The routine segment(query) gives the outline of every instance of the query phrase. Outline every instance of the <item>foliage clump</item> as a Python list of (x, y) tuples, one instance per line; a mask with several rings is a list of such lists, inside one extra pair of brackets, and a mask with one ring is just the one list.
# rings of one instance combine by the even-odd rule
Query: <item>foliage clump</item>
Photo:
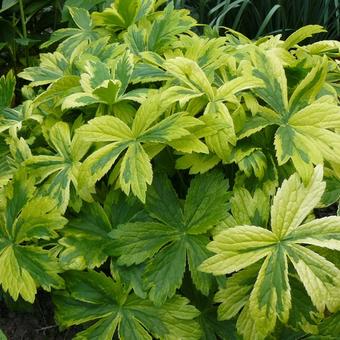
[(75, 339), (152, 339), (228, 339), (233, 338), (254, 339), (298, 337), (308, 335), (336, 337), (339, 318), (340, 260), (340, 216), (316, 219), (312, 209), (337, 203), (340, 197), (340, 147), (339, 68), (340, 44), (335, 41), (323, 41), (307, 45), (300, 44), (306, 37), (324, 30), (318, 26), (306, 26), (283, 40), (280, 35), (264, 37), (254, 42), (234, 31), (228, 31), (223, 35), (208, 29), (200, 36), (195, 33), (196, 23), (187, 10), (176, 10), (171, 3), (165, 7), (155, 0), (116, 1), (103, 11), (91, 13), (83, 8), (69, 7), (68, 11), (74, 23), (72, 27), (55, 31), (44, 47), (57, 46), (55, 50), (41, 54), (39, 65), (27, 68), (17, 76), (30, 82), (21, 89), (25, 100), (18, 106), (12, 107), (16, 80), (11, 72), (0, 78), (0, 145), (1, 149), (0, 186), (0, 281), (3, 292), (34, 303), (37, 287), (52, 292), (57, 321), (61, 328), (83, 325)]

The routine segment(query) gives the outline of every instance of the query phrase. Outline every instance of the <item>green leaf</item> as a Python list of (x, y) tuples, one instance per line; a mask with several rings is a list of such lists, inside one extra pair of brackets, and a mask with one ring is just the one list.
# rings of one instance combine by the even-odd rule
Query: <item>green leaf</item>
[(227, 82), (219, 88), (217, 90), (216, 97), (215, 95), (215, 100), (226, 100), (231, 96), (236, 94), (239, 92), (254, 88), (261, 87), (265, 86), (264, 85), (263, 81), (259, 79), (250, 77), (239, 77), (231, 80)]
[(289, 316), (289, 311), (291, 307), (291, 294), (288, 279), (288, 266), (286, 254), (284, 248), (278, 246), (271, 256), (268, 256), (262, 265), (250, 297), (250, 312), (254, 319), (257, 328), (262, 330), (267, 334), (271, 332), (275, 328), (277, 316), (282, 323), (287, 323)]
[(7, 337), (6, 336), (0, 328), (0, 340), (7, 340)]
[(181, 204), (178, 198), (177, 194), (172, 185), (169, 179), (164, 175), (157, 175), (154, 179), (152, 185), (149, 189), (147, 195), (146, 206), (151, 216), (156, 219), (169, 226), (184, 227), (184, 218)]
[(13, 72), (9, 71), (5, 77), (4, 75), (0, 77), (0, 115), (2, 110), (2, 109), (6, 107), (10, 107), (13, 99), (16, 82)]
[(143, 202), (145, 201), (147, 186), (151, 184), (152, 180), (152, 168), (150, 160), (147, 154), (143, 148), (140, 143), (131, 143), (128, 148), (122, 160), (120, 172), (120, 184), (123, 191), (128, 195), (131, 189), (134, 194)]
[(199, 269), (205, 272), (213, 273), (215, 275), (219, 275), (231, 273), (247, 267), (248, 266), (271, 254), (277, 241), (276, 236), (271, 232), (261, 227), (249, 226), (238, 226), (240, 227), (230, 228), (220, 233), (214, 237), (214, 241), (209, 243), (208, 248), (210, 251), (218, 254), (205, 261), (200, 265)]
[(80, 161), (86, 153), (89, 147), (89, 143), (82, 142), (80, 146), (78, 136), (74, 136), (71, 140), (71, 133), (68, 124), (63, 122), (57, 122), (51, 129), (49, 135), (51, 145), (57, 153), (54, 155), (49, 156), (45, 155), (33, 156), (28, 159), (25, 163), (26, 166), (40, 182), (50, 176), (50, 181), (46, 183), (41, 192), (45, 192), (55, 200), (59, 208), (64, 212), (69, 204), (70, 196), (71, 182), (77, 190), (77, 177), (80, 165)]
[(35, 295), (37, 291), (37, 287), (41, 286), (46, 290), (50, 291), (52, 287), (58, 289), (63, 288), (63, 281), (58, 274), (61, 272), (57, 259), (47, 251), (35, 246), (14, 246), (8, 245), (0, 254), (0, 282), (4, 291), (9, 293), (14, 300), (18, 299), (19, 295), (25, 300), (31, 303), (33, 303), (35, 299)]
[(243, 188), (234, 187), (233, 194), (231, 201), (231, 209), (232, 215), (235, 219), (238, 225), (250, 225), (263, 226), (267, 225), (269, 217), (269, 201), (270, 197), (266, 195), (259, 189), (256, 190), (253, 196), (251, 195), (249, 191)]
[(35, 190), (34, 184), (34, 180), (32, 178), (28, 178), (26, 173), (19, 173), (16, 178), (16, 180), (10, 183), (6, 188), (6, 203), (5, 216), (7, 228), (10, 228), (9, 233), (10, 235), (14, 224), (17, 217), (20, 213), (23, 208), (28, 202), (32, 197)]
[(219, 289), (214, 298), (214, 301), (221, 303), (218, 308), (218, 318), (221, 320), (228, 320), (236, 316), (240, 311), (247, 303), (252, 289), (255, 283), (257, 274), (259, 270), (259, 265), (252, 265), (250, 267), (232, 275), (233, 276), (227, 279), (226, 287)]
[(77, 129), (77, 133), (85, 140), (89, 142), (115, 142), (126, 141), (133, 138), (130, 128), (121, 120), (115, 117), (111, 116), (102, 116), (93, 119), (88, 122), (87, 125), (84, 125)]
[(91, 19), (88, 11), (82, 8), (72, 7), (68, 7), (68, 10), (74, 22), (80, 29), (85, 30), (90, 30), (92, 25)]
[(211, 252), (206, 249), (206, 247), (209, 242), (209, 238), (204, 235), (197, 235), (191, 237), (187, 239), (187, 258), (192, 279), (195, 285), (204, 295), (208, 295), (211, 289), (213, 282), (213, 277), (209, 274), (203, 273), (198, 270), (200, 264), (211, 256)]
[(33, 303), (37, 289), (40, 285), (43, 289), (50, 291), (52, 287), (57, 289), (63, 287), (63, 281), (58, 274), (62, 271), (56, 258), (51, 252), (42, 248), (37, 242), (39, 240), (49, 240), (57, 236), (56, 231), (63, 228), (67, 221), (56, 208), (55, 202), (50, 197), (34, 197), (35, 190), (32, 180), (28, 180), (25, 173), (18, 172), (11, 183), (6, 188), (6, 198), (4, 210), (0, 212), (0, 219), (2, 222), (0, 228), (0, 282), (4, 291), (8, 291), (11, 296), (15, 301), (20, 296), (27, 301)]
[(69, 7), (69, 12), (73, 20), (78, 28), (62, 28), (57, 30), (53, 32), (49, 40), (45, 42), (41, 45), (41, 48), (46, 48), (58, 41), (64, 40), (59, 46), (59, 50), (64, 52), (66, 55), (71, 56), (74, 50), (84, 41), (88, 41), (92, 42), (100, 38), (100, 32), (93, 29), (93, 24), (89, 13), (86, 9), (82, 8), (73, 7)]
[(271, 210), (271, 219), (272, 229), (279, 239), (293, 231), (300, 225), (310, 212), (320, 201), (325, 188), (325, 184), (322, 180), (323, 174), (323, 170), (321, 166), (317, 166), (312, 177), (306, 186), (303, 184), (297, 174), (293, 175), (289, 179), (284, 181), (281, 187), (276, 193)]
[(24, 79), (31, 81), (30, 86), (37, 86), (49, 84), (57, 80), (67, 74), (67, 70), (69, 66), (69, 62), (64, 55), (59, 52), (40, 54), (40, 63), (39, 67), (27, 67), (24, 71), (19, 73), (18, 76)]
[(327, 60), (328, 59), (324, 58), (321, 63), (314, 66), (304, 79), (303, 79), (295, 89), (289, 100), (289, 109), (291, 113), (296, 112), (308, 105), (312, 104), (316, 97), (320, 91), (326, 79), (328, 69), (327, 68)]
[(254, 77), (261, 79), (266, 87), (253, 89), (254, 93), (262, 99), (276, 112), (284, 115), (288, 112), (287, 85), (287, 80), (283, 66), (277, 57), (269, 52), (263, 52), (257, 48), (252, 51), (251, 56), (255, 67), (252, 72)]
[(246, 120), (243, 126), (239, 132), (238, 131), (238, 136), (241, 140), (243, 138), (248, 137), (259, 131), (263, 130), (266, 126), (276, 125), (280, 124), (280, 118), (277, 113), (266, 107), (260, 107), (258, 112), (257, 115)]
[(180, 112), (172, 115), (162, 120), (141, 134), (139, 140), (143, 142), (153, 142), (164, 143), (171, 142), (180, 138), (185, 137), (190, 135), (188, 128), (200, 125), (202, 125), (201, 121), (195, 118), (187, 116), (185, 113)]
[(19, 244), (32, 239), (44, 239), (48, 240), (57, 236), (55, 232), (56, 229), (61, 229), (66, 222), (65, 218), (61, 217), (59, 212), (56, 208), (56, 203), (50, 197), (36, 197), (27, 202), (22, 208), (18, 216), (11, 226), (7, 220), (7, 227), (13, 241)]
[[(283, 183), (275, 195), (271, 211), (272, 231), (258, 227), (245, 225), (224, 229), (215, 235), (213, 241), (208, 244), (208, 249), (217, 254), (202, 263), (199, 269), (216, 275), (227, 274), (243, 269), (264, 258), (248, 302), (244, 294), (244, 307), (238, 318), (237, 325), (238, 331), (246, 338), (252, 339), (256, 338), (263, 339), (273, 331), (279, 318), (282, 323), (287, 323), (289, 319), (289, 311), (291, 307), (291, 298), (288, 268), (288, 259), (291, 261), (313, 304), (320, 313), (324, 313), (326, 308), (333, 313), (340, 308), (340, 300), (338, 296), (340, 271), (335, 265), (307, 247), (303, 247), (300, 243), (321, 246), (332, 249), (339, 249), (340, 230), (338, 217), (330, 217), (323, 219), (313, 220), (301, 225), (309, 213), (318, 203), (326, 186), (322, 180), (323, 171), (320, 165), (314, 169), (313, 175), (305, 187), (296, 173)], [(315, 330), (312, 325), (299, 316), (299, 321), (305, 329)], [(239, 310), (240, 306), (234, 305), (235, 309), (227, 309), (226, 317), (232, 317)], [(226, 298), (221, 291), (222, 297)], [(226, 305), (227, 308), (234, 306)]]
[(217, 103), (209, 103), (206, 107), (203, 117), (200, 119), (206, 124), (207, 132), (205, 138), (205, 140), (210, 150), (212, 151), (223, 160), (225, 161), (229, 160), (232, 148), (236, 143), (236, 138), (234, 125), (233, 120), (226, 105), (223, 103), (219, 102)]
[(236, 324), (237, 329), (238, 333), (242, 335), (245, 340), (264, 340), (267, 336), (257, 328), (255, 322), (250, 313), (249, 307), (249, 303), (248, 302), (241, 312)]
[(328, 261), (323, 257), (308, 249), (299, 245), (293, 245), (289, 248), (288, 255), (294, 266), (304, 286), (314, 305), (318, 310), (319, 312), (323, 313), (326, 307), (332, 312), (336, 311), (340, 305), (340, 300), (337, 294), (339, 288), (340, 276), (340, 270), (334, 266), (334, 264)]
[(63, 326), (68, 326), (82, 324), (90, 321), (94, 321), (90, 327), (78, 334), (76, 338), (86, 338), (111, 339), (117, 328), (120, 339), (149, 339), (153, 337), (165, 339), (170, 338), (186, 338), (194, 334), (194, 338), (198, 339), (200, 335), (197, 322), (193, 320), (199, 313), (193, 306), (188, 305), (188, 300), (178, 295), (161, 306), (155, 306), (148, 300), (144, 300), (129, 292), (120, 282), (116, 282), (102, 273), (92, 272), (81, 272), (69, 271), (65, 276), (67, 291), (57, 292), (53, 295), (57, 310), (56, 315), (58, 323)]
[(79, 174), (78, 183), (81, 195), (84, 195), (84, 199), (90, 199), (86, 194), (86, 190), (91, 187), (109, 171), (121, 153), (127, 148), (128, 144), (123, 142), (115, 142), (107, 145), (99, 149), (90, 155), (83, 163), (80, 169)]
[(314, 34), (321, 33), (326, 31), (322, 26), (316, 25), (308, 25), (299, 29), (290, 35), (286, 40), (283, 45), (287, 50), (293, 47), (305, 39), (312, 36)]
[(148, 289), (150, 289), (149, 296), (151, 300), (156, 304), (159, 305), (163, 304), (166, 300), (174, 295), (177, 289), (181, 286), (185, 269), (186, 261), (186, 246), (184, 242), (179, 241), (164, 247), (164, 248), (157, 253), (148, 263), (146, 268), (145, 277)]
[(184, 206), (184, 219), (187, 231), (191, 234), (202, 234), (208, 230), (226, 217), (227, 209), (228, 208), (226, 203), (229, 198), (228, 187), (229, 189), (229, 184), (224, 178), (222, 173), (214, 172), (208, 173), (210, 174), (197, 176), (191, 183), (190, 187), (187, 194)]
[(121, 82), (118, 80), (106, 80), (92, 92), (94, 96), (98, 98), (99, 102), (101, 102), (105, 103), (109, 105), (113, 104), (117, 101), (118, 95), (120, 91), (121, 86)]
[(172, 3), (169, 3), (167, 7), (164, 9), (163, 13), (156, 18), (152, 24), (151, 28), (148, 33), (148, 38), (147, 47), (149, 51), (153, 51), (159, 53), (165, 50), (173, 43), (177, 40), (177, 36), (182, 33), (189, 31), (191, 27), (195, 25), (196, 21), (188, 15), (190, 13), (186, 10), (174, 10), (174, 7)]
[(321, 200), (321, 201), (324, 206), (328, 206), (340, 200), (340, 182), (337, 176), (331, 174), (327, 175), (325, 173), (324, 181), (325, 179), (326, 185), (326, 189)]
[(328, 216), (330, 217), (321, 218), (304, 224), (300, 226), (294, 230), (289, 234), (289, 239), (295, 243), (299, 243), (310, 244), (340, 251), (340, 217), (336, 216)]
[(315, 334), (318, 332), (316, 324), (318, 319), (317, 311), (309, 297), (306, 292), (302, 284), (296, 279), (291, 279), (292, 304), (292, 308), (290, 312), (289, 326), (293, 327), (296, 331), (301, 329), (307, 333)]
[(101, 26), (109, 26), (114, 29), (118, 29), (127, 28), (131, 25), (147, 15), (151, 11), (154, 4), (154, 0), (140, 1), (142, 0), (133, 0), (128, 3), (124, 1), (119, 0), (112, 4), (111, 8), (107, 8), (103, 11), (99, 13), (97, 12), (93, 13), (93, 19), (96, 25)]
[(79, 76), (65, 76), (58, 79), (49, 86), (48, 89), (39, 95), (34, 99), (34, 104), (38, 106), (47, 102), (51, 100), (55, 101), (58, 103), (66, 96), (71, 94), (74, 92), (78, 92), (80, 89)]
[(195, 174), (200, 173), (202, 174), (210, 170), (220, 162), (220, 158), (215, 155), (210, 153), (211, 154), (199, 154), (193, 153), (191, 154), (187, 154), (182, 156), (176, 160), (176, 169), (180, 169), (181, 170), (186, 169), (190, 169), (189, 172), (191, 174)]
[(203, 71), (198, 65), (197, 63), (189, 59), (181, 57), (175, 57), (177, 58), (167, 60), (164, 64), (165, 69), (184, 84), (197, 93), (203, 93), (207, 95), (211, 100), (214, 97), (213, 90), (207, 77)]
[(62, 104), (62, 110), (65, 110), (77, 108), (91, 105), (100, 102), (100, 100), (96, 97), (90, 94), (82, 93), (74, 93), (66, 97)]
[(340, 313), (338, 312), (323, 320), (320, 324), (319, 327), (319, 334), (323, 336), (331, 336), (336, 338), (338, 335), (340, 331), (340, 322), (339, 324)]
[(120, 255), (120, 256), (117, 262), (120, 265), (127, 265), (138, 264), (143, 262), (154, 255), (163, 247), (170, 242), (178, 240), (178, 232), (176, 229), (160, 223), (154, 222), (136, 222), (129, 224), (125, 224), (110, 232), (110, 236), (117, 241), (113, 243), (112, 255)]
[(169, 180), (164, 176), (156, 176), (147, 194), (146, 203), (146, 209), (149, 214), (149, 220), (121, 225), (109, 234), (114, 238), (114, 255), (119, 256), (118, 264), (129, 265), (146, 261), (145, 279), (151, 300), (158, 304), (164, 303), (165, 299), (172, 297), (181, 285), (187, 260), (193, 281), (197, 288), (204, 294), (208, 294), (212, 285), (212, 277), (206, 274), (198, 272), (197, 268), (200, 262), (208, 258), (210, 252), (205, 248), (208, 241), (205, 232), (223, 220), (226, 215), (227, 205), (229, 195), (227, 191), (228, 184), (221, 174), (213, 173), (197, 177), (191, 183), (184, 206), (184, 213), (181, 204)]
[(63, 246), (63, 249), (59, 256), (60, 263), (64, 269), (73, 269), (82, 270), (86, 268), (93, 268), (98, 267), (103, 264), (111, 252), (112, 244), (112, 240), (109, 236), (112, 226), (104, 210), (98, 203), (95, 202), (91, 204), (85, 204), (77, 218), (70, 220), (66, 228), (62, 232), (62, 236), (59, 240), (59, 244)]
[(115, 72), (115, 76), (120, 82), (121, 86), (118, 94), (119, 96), (123, 95), (127, 88), (131, 78), (134, 70), (134, 66), (133, 55), (126, 51), (122, 57), (118, 59)]

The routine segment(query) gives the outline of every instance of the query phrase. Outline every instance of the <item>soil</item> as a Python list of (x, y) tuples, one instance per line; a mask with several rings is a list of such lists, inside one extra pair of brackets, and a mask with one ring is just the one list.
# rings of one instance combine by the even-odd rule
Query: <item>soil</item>
[(8, 307), (4, 302), (0, 302), (0, 328), (7, 337), (8, 340), (71, 340), (72, 338), (79, 329), (70, 329), (61, 333), (55, 322), (53, 314), (53, 306), (49, 294), (42, 292), (38, 294), (35, 304), (31, 306), (22, 302), (21, 306), (14, 308)]

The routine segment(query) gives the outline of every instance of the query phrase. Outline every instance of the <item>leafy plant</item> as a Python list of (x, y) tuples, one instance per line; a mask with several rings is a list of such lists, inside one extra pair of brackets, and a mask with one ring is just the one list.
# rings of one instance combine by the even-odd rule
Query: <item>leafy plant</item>
[(39, 63), (17, 74), (28, 83), (22, 89), (22, 103), (15, 89), (16, 81), (12, 72), (0, 77), (0, 217), (0, 282), (2, 289), (15, 300), (20, 296), (32, 303), (39, 287), (52, 292), (57, 324), (62, 328), (81, 327), (75, 338), (194, 339), (247, 339), (315, 337), (324, 336), (336, 338), (340, 302), (336, 294), (339, 287), (339, 217), (332, 216), (316, 219), (312, 210), (338, 203), (340, 193), (339, 116), (339, 43), (331, 40), (302, 45), (304, 40), (325, 30), (316, 24), (301, 28), (284, 40), (279, 34), (252, 41), (234, 30), (223, 36), (208, 30), (201, 36), (194, 33), (196, 22), (187, 11), (161, 1), (117, 1), (105, 7), (105, 3), (69, 1), (63, 16), (70, 26), (55, 31), (43, 46), (52, 50), (40, 55)]
[[(301, 244), (309, 244), (339, 250), (340, 226), (340, 218), (336, 216), (313, 220), (300, 225), (320, 200), (326, 184), (322, 181), (322, 169), (319, 165), (315, 170), (313, 176), (306, 188), (295, 173), (288, 180), (284, 181), (274, 198), (271, 210), (271, 230), (262, 227), (245, 225), (227, 229), (216, 235), (213, 242), (208, 245), (208, 249), (217, 254), (203, 263), (199, 268), (206, 272), (211, 272), (216, 275), (229, 274), (247, 267), (265, 258), (259, 271), (257, 264), (252, 272), (257, 277), (253, 288), (239, 292), (238, 300), (231, 301), (231, 293), (230, 288), (217, 295), (218, 300), (224, 304), (220, 311), (223, 316), (229, 318), (236, 314), (225, 311), (241, 309), (248, 301), (249, 312), (257, 329), (265, 336), (274, 330), (277, 318), (285, 324), (289, 319), (289, 311), (291, 307), (291, 290), (289, 282), (288, 258), (291, 262), (298, 276), (317, 310), (322, 314), (326, 308), (333, 313), (339, 306), (338, 295), (340, 271), (336, 266), (319, 255)], [(243, 293), (247, 293), (249, 300), (243, 298)], [(239, 303), (241, 295), (243, 299), (243, 304)], [(238, 278), (242, 275), (240, 271)]]

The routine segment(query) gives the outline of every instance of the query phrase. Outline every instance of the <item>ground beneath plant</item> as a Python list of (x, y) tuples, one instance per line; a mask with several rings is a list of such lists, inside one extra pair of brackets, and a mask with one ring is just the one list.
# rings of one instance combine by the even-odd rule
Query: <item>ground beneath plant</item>
[(39, 293), (37, 297), (36, 302), (33, 306), (28, 305), (24, 303), (14, 309), (10, 305), (9, 309), (4, 302), (0, 302), (0, 328), (5, 334), (8, 340), (71, 340), (77, 330), (73, 329), (61, 332), (56, 324), (54, 319), (52, 302), (48, 294), (44, 293)]

